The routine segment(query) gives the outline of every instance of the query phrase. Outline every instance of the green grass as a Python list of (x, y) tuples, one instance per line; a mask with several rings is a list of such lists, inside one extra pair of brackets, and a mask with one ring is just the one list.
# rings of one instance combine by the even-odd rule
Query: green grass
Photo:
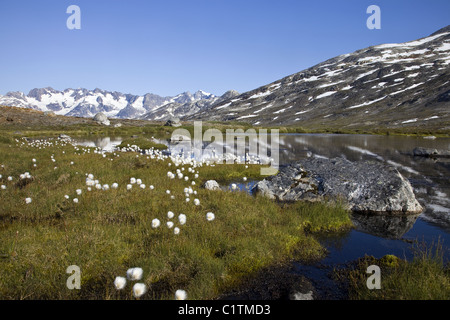
[[(344, 276), (341, 274), (340, 278), (348, 283), (349, 287), (349, 298), (355, 300), (450, 300), (450, 266), (443, 263), (443, 253), (440, 243), (427, 247), (423, 244), (416, 244), (414, 258), (410, 261), (404, 260), (392, 255), (388, 255), (378, 259), (371, 256), (367, 256), (358, 260), (356, 266), (344, 272)], [(380, 267), (381, 288), (369, 290), (366, 285), (366, 281), (369, 276), (366, 272), (368, 266), (375, 265)]]
[[(167, 159), (160, 160), (133, 153), (112, 153), (105, 156), (68, 145), (55, 145), (38, 148), (15, 142), (10, 134), (0, 137), (0, 183), (8, 188), (0, 192), (0, 299), (133, 299), (130, 281), (124, 290), (118, 292), (112, 284), (116, 276), (125, 276), (128, 268), (141, 267), (145, 271), (142, 281), (150, 288), (142, 299), (172, 299), (177, 288), (186, 290), (190, 299), (212, 299), (239, 285), (247, 278), (262, 269), (277, 264), (287, 263), (292, 259), (308, 261), (322, 258), (325, 253), (316, 236), (316, 232), (328, 232), (351, 227), (349, 216), (338, 204), (300, 203), (282, 205), (265, 198), (252, 196), (244, 192), (207, 191), (199, 186), (208, 179), (224, 180), (259, 177), (259, 166), (229, 165), (204, 166), (194, 169), (200, 173), (195, 186), (181, 179), (169, 179), (166, 173), (178, 168)], [(77, 264), (81, 270), (81, 290), (68, 290), (66, 268)], [(102, 184), (119, 183), (118, 189), (88, 191), (84, 180), (89, 172)], [(178, 236), (166, 226), (168, 210), (177, 214), (172, 220), (180, 230)], [(131, 191), (125, 189), (131, 177), (140, 178), (147, 187), (143, 190), (134, 185)], [(199, 193), (186, 202), (183, 189), (190, 185)], [(34, 178), (26, 183), (19, 183), (19, 175), (28, 171)], [(187, 223), (181, 226), (176, 218), (181, 212), (187, 216)], [(211, 211), (216, 215), (215, 221), (206, 221), (205, 214)], [(161, 221), (161, 226), (153, 230), (152, 221), (155, 217)], [(193, 178), (186, 164), (183, 173)], [(200, 200), (200, 206), (193, 205), (194, 197)], [(25, 204), (26, 197), (32, 198), (32, 203)], [(82, 195), (76, 195), (76, 189), (82, 189)], [(166, 194), (168, 188), (175, 199)], [(14, 176), (13, 181), (8, 181), (7, 176)], [(80, 203), (72, 202), (76, 196)], [(33, 157), (38, 165), (33, 167)], [(154, 184), (154, 191), (148, 188)]]

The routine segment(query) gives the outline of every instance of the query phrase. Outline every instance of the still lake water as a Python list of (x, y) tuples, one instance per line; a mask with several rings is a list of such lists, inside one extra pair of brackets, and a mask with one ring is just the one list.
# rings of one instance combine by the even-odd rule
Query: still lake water
[[(279, 141), (280, 148), (279, 159), (280, 165), (284, 165), (306, 157), (324, 157), (329, 158), (342, 157), (351, 161), (364, 160), (380, 161), (396, 167), (411, 183), (417, 198), (425, 209), (423, 213), (417, 216), (401, 217), (369, 217), (355, 214), (352, 218), (356, 228), (343, 235), (332, 238), (323, 239), (323, 243), (329, 251), (329, 255), (320, 263), (328, 267), (320, 268), (308, 266), (296, 265), (296, 269), (300, 272), (308, 274), (313, 278), (319, 279), (334, 266), (340, 265), (354, 260), (367, 254), (379, 258), (387, 254), (394, 254), (400, 257), (410, 259), (412, 255), (411, 248), (411, 241), (416, 240), (423, 241), (429, 245), (439, 241), (442, 245), (445, 260), (450, 261), (450, 159), (441, 158), (435, 159), (413, 156), (413, 150), (417, 147), (423, 147), (450, 150), (450, 138), (425, 139), (421, 137), (391, 136), (358, 135), (314, 134), (280, 134)], [(122, 139), (110, 137), (79, 141), (80, 145), (98, 147), (110, 152), (117, 145), (121, 143)], [(248, 190), (254, 182), (250, 181), (246, 184), (239, 183), (241, 188)], [(322, 287), (327, 281), (321, 281)]]

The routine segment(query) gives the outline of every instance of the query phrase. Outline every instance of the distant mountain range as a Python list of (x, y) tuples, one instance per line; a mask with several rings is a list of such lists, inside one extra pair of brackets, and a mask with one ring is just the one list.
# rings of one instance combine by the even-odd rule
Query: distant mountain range
[(4, 96), (0, 96), (0, 104), (3, 105), (27, 108), (43, 111), (51, 111), (58, 115), (85, 117), (92, 117), (100, 112), (105, 113), (108, 117), (134, 119), (144, 116), (149, 120), (154, 113), (156, 120), (164, 119), (173, 116), (169, 110), (175, 110), (177, 105), (192, 104), (203, 102), (203, 104), (219, 100), (215, 95), (200, 90), (192, 94), (188, 91), (172, 97), (162, 97), (158, 95), (149, 93), (142, 96), (129, 94), (125, 94), (118, 92), (112, 92), (99, 89), (91, 90), (81, 88), (79, 89), (68, 89), (61, 91), (48, 87), (47, 88), (33, 89), (26, 95), (21, 92), (9, 92)]
[(242, 121), (257, 125), (281, 126), (286, 125), (345, 128), (379, 126), (385, 127), (426, 126), (442, 129), (450, 129), (450, 25), (427, 37), (409, 42), (377, 45), (333, 58), (300, 72), (242, 94), (232, 90), (219, 97), (200, 90), (193, 94), (186, 92), (173, 97), (162, 97), (151, 93), (141, 96), (101, 90), (73, 89), (58, 91), (51, 88), (33, 89), (26, 95), (21, 92), (10, 92), (0, 98), (0, 105), (15, 106), (53, 112), (60, 115), (91, 117), (101, 111), (109, 117), (133, 119), (166, 120), (174, 116), (185, 120), (195, 120)]

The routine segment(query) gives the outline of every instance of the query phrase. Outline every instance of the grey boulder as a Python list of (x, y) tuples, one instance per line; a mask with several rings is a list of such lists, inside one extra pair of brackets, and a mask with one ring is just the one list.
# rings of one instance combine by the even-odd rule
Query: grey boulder
[(95, 115), (93, 119), (95, 121), (99, 124), (107, 126), (111, 125), (110, 124), (110, 122), (107, 117), (104, 113), (100, 112)]
[(415, 197), (411, 184), (394, 168), (383, 163), (363, 161), (353, 162), (340, 158), (330, 159), (308, 158), (289, 165), (281, 169), (277, 175), (269, 177), (257, 183), (252, 190), (255, 194), (260, 194), (279, 201), (296, 201), (303, 200), (316, 201), (324, 199), (341, 199), (348, 210), (359, 213), (390, 214), (418, 214), (424, 210)]
[(440, 150), (432, 148), (428, 148), (418, 147), (413, 150), (413, 154), (414, 156), (431, 157), (450, 157), (450, 150)]
[(178, 118), (172, 118), (166, 121), (165, 126), (179, 127), (181, 126), (180, 119)]
[(214, 180), (209, 180), (205, 182), (204, 187), (205, 189), (210, 190), (221, 190), (220, 185)]

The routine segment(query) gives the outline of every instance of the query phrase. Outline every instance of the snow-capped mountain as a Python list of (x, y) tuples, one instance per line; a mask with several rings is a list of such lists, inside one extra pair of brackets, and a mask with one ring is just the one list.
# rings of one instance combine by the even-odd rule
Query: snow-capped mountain
[(335, 127), (364, 127), (377, 126), (381, 127), (428, 126), (439, 129), (450, 129), (450, 25), (424, 38), (409, 42), (378, 45), (333, 58), (308, 69), (243, 94), (215, 103), (206, 110), (201, 110), (185, 119), (232, 120), (243, 121), (256, 125), (262, 124), (274, 126), (291, 125), (320, 128)]
[(178, 104), (193, 103), (217, 98), (214, 95), (200, 90), (193, 94), (189, 92), (185, 92), (173, 97), (162, 97), (155, 94), (146, 94), (142, 96), (108, 91), (97, 89), (93, 90), (81, 89), (67, 89), (62, 92), (49, 87), (30, 90), (27, 96), (21, 92), (9, 92), (4, 96), (0, 96), (0, 105), (13, 106), (33, 109), (43, 111), (51, 111), (58, 115), (62, 115), (84, 117), (92, 117), (97, 113), (102, 112), (109, 117), (114, 118), (124, 118), (131, 119), (138, 118), (146, 114), (169, 104), (177, 103)]
[[(226, 92), (226, 93), (219, 97), (202, 92), (198, 91), (203, 95), (201, 97), (197, 95), (197, 99), (192, 100), (188, 101), (183, 101), (179, 99), (173, 102), (168, 103), (160, 106), (147, 113), (140, 117), (141, 119), (150, 120), (167, 120), (173, 117), (184, 118), (191, 116), (194, 116), (201, 111), (205, 112), (212, 107), (211, 106), (215, 104), (234, 97), (240, 94), (236, 91), (230, 90)], [(194, 98), (196, 97), (194, 94)]]

